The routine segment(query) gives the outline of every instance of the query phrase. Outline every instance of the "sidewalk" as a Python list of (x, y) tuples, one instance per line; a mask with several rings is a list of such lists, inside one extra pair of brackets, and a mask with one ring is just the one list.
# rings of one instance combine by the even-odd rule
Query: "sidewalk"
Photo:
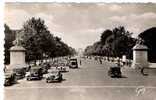
[(156, 63), (149, 63), (149, 67), (152, 68), (156, 68)]

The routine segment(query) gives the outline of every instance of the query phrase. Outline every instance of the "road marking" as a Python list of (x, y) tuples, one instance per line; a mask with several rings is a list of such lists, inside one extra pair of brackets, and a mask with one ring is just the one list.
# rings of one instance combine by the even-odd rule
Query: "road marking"
[(146, 89), (145, 87), (141, 86), (137, 88), (136, 89), (137, 96), (138, 96), (145, 93)]
[(55, 88), (66, 88), (64, 89), (69, 88), (134, 88), (143, 87), (151, 89), (156, 89), (156, 87), (152, 86), (52, 86), (42, 87), (38, 87), (34, 86), (36, 87), (4, 87), (5, 90), (14, 89), (44, 89), (48, 88), (46, 89)]

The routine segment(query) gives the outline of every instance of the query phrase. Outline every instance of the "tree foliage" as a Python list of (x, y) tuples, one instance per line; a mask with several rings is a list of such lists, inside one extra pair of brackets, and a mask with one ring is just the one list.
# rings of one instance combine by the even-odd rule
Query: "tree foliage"
[(14, 46), (13, 45), (13, 42), (15, 38), (17, 31), (20, 31), (18, 30), (11, 30), (9, 26), (6, 24), (4, 24), (4, 30), (5, 28), (4, 33), (5, 35), (4, 42), (5, 40), (4, 45), (4, 56), (5, 56), (4, 60), (4, 64), (9, 64), (10, 62), (10, 49), (9, 51), (10, 47)]
[[(22, 47), (23, 46), (26, 50), (26, 61), (37, 60), (50, 57), (65, 56), (69, 55), (73, 55), (75, 52), (75, 50), (74, 49), (70, 47), (62, 41), (61, 42), (61, 38), (53, 36), (52, 32), (51, 34), (44, 22), (45, 21), (39, 18), (36, 18), (32, 17), (32, 18), (28, 20), (23, 24), (23, 28), (18, 31), (18, 39)], [(9, 46), (8, 44), (8, 36), (6, 36), (6, 46), (8, 46), (5, 50), (7, 51), (12, 45), (13, 41), (12, 39)], [(5, 27), (5, 31), (6, 35), (7, 33), (11, 34), (13, 32), (10, 32), (8, 27), (6, 25)], [(7, 60), (11, 59), (8, 56)], [(11, 38), (14, 39), (16, 38)]]
[(5, 30), (4, 29), (5, 37), (4, 42), (5, 40), (4, 49), (5, 47), (4, 52), (5, 59), (4, 57), (4, 63), (6, 64), (10, 63), (10, 57), (9, 48), (13, 45), (12, 42), (13, 41), (12, 38), (11, 34), (12, 32), (9, 27), (9, 26), (5, 24), (4, 26)]
[[(28, 60), (41, 59), (45, 57), (51, 57), (64, 56), (73, 54), (73, 50), (72, 52), (70, 47), (62, 41), (61, 42), (61, 38), (57, 37), (54, 37), (47, 28), (47, 27), (42, 19), (38, 18), (39, 19), (35, 19), (34, 17), (30, 19), (25, 23), (24, 24), (23, 28), (22, 43), (25, 48), (26, 48), (27, 52)], [(28, 57), (31, 56), (33, 57)]]
[(121, 27), (117, 27), (111, 30), (109, 29), (105, 30), (101, 35), (100, 41), (99, 41), (95, 43), (92, 46), (88, 46), (85, 50), (85, 54), (88, 55), (95, 55), (112, 56), (116, 56), (120, 57), (125, 54), (125, 55), (129, 55), (127, 56), (131, 57), (132, 52), (131, 48), (135, 45), (136, 40), (130, 36), (133, 34), (126, 30), (125, 29), (123, 26), (119, 26)]
[(139, 34), (139, 37), (144, 40), (144, 44), (149, 48), (148, 51), (148, 57), (149, 61), (154, 62), (156, 62), (156, 43), (155, 45), (156, 41), (156, 38), (155, 40), (156, 36), (156, 27), (151, 27), (153, 28), (150, 28)]

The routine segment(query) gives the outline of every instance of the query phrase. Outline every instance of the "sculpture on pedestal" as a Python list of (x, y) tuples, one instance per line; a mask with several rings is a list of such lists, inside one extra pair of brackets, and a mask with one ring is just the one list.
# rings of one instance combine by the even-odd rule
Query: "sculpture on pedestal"
[(14, 45), (17, 46), (21, 46), (21, 43), (22, 39), (19, 31), (18, 33), (17, 31), (16, 36), (16, 37), (14, 41), (13, 42)]
[(19, 66), (25, 66), (26, 62), (25, 64), (25, 48), (22, 47), (21, 44), (22, 39), (20, 35), (20, 32), (16, 34), (16, 38), (13, 42), (14, 46), (10, 48), (10, 64), (13, 68)]
[(136, 44), (144, 45), (144, 40), (138, 37)]
[(144, 46), (144, 41), (140, 38), (138, 38), (138, 39), (135, 46), (133, 48), (133, 62), (132, 67), (136, 69), (141, 69), (141, 73), (144, 75), (145, 75), (144, 72), (144, 68), (148, 68), (148, 54), (147, 50), (148, 52), (148, 48), (145, 44)]

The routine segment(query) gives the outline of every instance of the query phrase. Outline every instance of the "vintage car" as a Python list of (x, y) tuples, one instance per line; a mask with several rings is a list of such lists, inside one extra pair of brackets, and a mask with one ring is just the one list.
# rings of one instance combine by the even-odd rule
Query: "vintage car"
[(42, 70), (42, 74), (46, 74), (47, 73), (49, 68), (50, 68), (48, 64), (45, 63), (40, 65)]
[(111, 66), (108, 72), (108, 76), (109, 76), (113, 78), (117, 77), (118, 78), (122, 77), (121, 68), (118, 66), (113, 66), (112, 68)]
[(69, 67), (70, 68), (78, 68), (77, 58), (76, 60), (76, 58), (72, 58), (71, 60), (70, 58)]
[(69, 68), (66, 64), (62, 63), (63, 64), (59, 64), (59, 66), (55, 68), (61, 72), (68, 72), (69, 70)]
[(47, 83), (54, 82), (61, 82), (63, 78), (61, 77), (63, 76), (61, 72), (57, 70), (53, 71), (55, 70), (49, 70), (49, 72), (46, 76), (46, 81)]
[(45, 62), (47, 63), (43, 63), (42, 66), (43, 67), (47, 69), (49, 69), (51, 66), (49, 62)]
[(31, 67), (30, 71), (26, 73), (26, 78), (28, 81), (33, 80), (37, 80), (35, 79), (40, 80), (41, 80), (43, 75), (42, 72), (42, 68), (38, 66), (34, 66), (36, 67)]
[(65, 66), (61, 66), (57, 67), (57, 71), (58, 70), (61, 72), (67, 72), (67, 70)]
[(14, 68), (13, 71), (15, 73), (17, 81), (18, 80), (24, 78), (26, 73), (26, 68), (22, 67), (24, 68)]
[(5, 77), (4, 86), (10, 86), (15, 83), (16, 83), (16, 77), (14, 73), (7, 73), (9, 72), (5, 73)]

